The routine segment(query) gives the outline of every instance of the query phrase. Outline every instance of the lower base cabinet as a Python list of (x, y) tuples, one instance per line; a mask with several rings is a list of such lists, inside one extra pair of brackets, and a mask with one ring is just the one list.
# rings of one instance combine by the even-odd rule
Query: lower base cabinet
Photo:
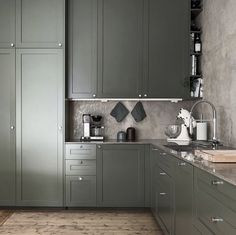
[(151, 147), (151, 183), (152, 187), (151, 192), (151, 207), (154, 215), (163, 230), (164, 234), (169, 235), (173, 234), (178, 235), (192, 234), (192, 226), (193, 204), (193, 167), (192, 165), (182, 161), (175, 157), (169, 155), (161, 150)]
[(88, 206), (88, 207), (92, 206), (96, 206), (96, 176), (67, 176), (66, 179), (66, 206), (71, 207), (75, 206), (78, 207)]
[(66, 207), (94, 207), (97, 205), (96, 178), (96, 144), (66, 144), (65, 166), (66, 177), (65, 180), (66, 185), (65, 186), (65, 195), (66, 201), (65, 203)]
[(199, 234), (230, 235), (236, 235), (236, 190), (234, 186), (206, 172), (196, 168), (195, 171), (194, 187), (195, 203), (195, 210), (194, 225), (201, 233)]
[(117, 144), (115, 145), (98, 145), (97, 154), (97, 200), (98, 206), (107, 207), (145, 207), (145, 166), (144, 145), (126, 144)]

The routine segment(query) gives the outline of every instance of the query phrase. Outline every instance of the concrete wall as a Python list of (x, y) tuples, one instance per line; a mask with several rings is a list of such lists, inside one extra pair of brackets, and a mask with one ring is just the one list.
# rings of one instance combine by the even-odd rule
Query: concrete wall
[[(203, 34), (202, 35), (203, 48), (202, 67), (204, 82), (204, 98), (212, 102), (216, 106), (218, 115), (218, 133), (221, 140), (227, 144), (236, 147), (236, 0), (203, 0), (203, 11), (200, 16), (200, 20), (202, 27)], [(208, 117), (210, 112), (209, 108), (204, 106), (202, 112)]]
[[(116, 135), (118, 131), (123, 130), (125, 131), (129, 126), (135, 127), (137, 131), (137, 137), (140, 139), (147, 139), (166, 138), (164, 133), (165, 127), (169, 124), (173, 124), (175, 121), (180, 108), (184, 107), (190, 109), (192, 102), (180, 102), (176, 104), (168, 102), (142, 102), (147, 115), (147, 117), (142, 121), (137, 124), (130, 113), (129, 113), (123, 121), (119, 123), (110, 115), (111, 110), (113, 109), (117, 102), (112, 101), (106, 103), (96, 102), (81, 102), (75, 101), (70, 103), (70, 114), (69, 118), (70, 122), (68, 128), (70, 131), (69, 135), (69, 139), (76, 139), (80, 138), (83, 134), (82, 119), (82, 114), (87, 113), (95, 115), (96, 114), (101, 114), (104, 118), (105, 136), (110, 139), (116, 139)], [(127, 108), (131, 112), (136, 103), (137, 102), (125, 101), (121, 103), (123, 103)]]

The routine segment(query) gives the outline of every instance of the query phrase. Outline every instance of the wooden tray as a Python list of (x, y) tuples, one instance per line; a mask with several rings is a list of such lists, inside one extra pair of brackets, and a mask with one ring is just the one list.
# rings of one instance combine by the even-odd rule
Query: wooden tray
[(216, 163), (236, 163), (236, 150), (195, 150), (195, 155), (204, 159), (205, 160)]

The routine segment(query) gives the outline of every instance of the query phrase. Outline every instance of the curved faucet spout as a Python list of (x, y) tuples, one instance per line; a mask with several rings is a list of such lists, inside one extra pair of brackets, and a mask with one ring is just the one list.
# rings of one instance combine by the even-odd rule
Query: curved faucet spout
[(195, 102), (191, 109), (190, 112), (191, 117), (190, 120), (190, 126), (189, 130), (191, 135), (193, 132), (192, 115), (192, 113), (196, 106), (197, 106), (202, 103), (206, 103), (210, 105), (212, 109), (213, 115), (213, 120), (212, 118), (213, 124), (213, 135), (212, 139), (213, 141), (217, 141), (217, 133), (216, 135), (217, 129), (217, 120), (216, 109), (214, 105), (210, 102), (206, 100), (202, 100)]

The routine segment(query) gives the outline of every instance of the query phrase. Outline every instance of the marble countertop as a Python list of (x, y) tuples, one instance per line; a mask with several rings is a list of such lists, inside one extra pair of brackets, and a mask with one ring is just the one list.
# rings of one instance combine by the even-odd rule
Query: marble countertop
[(129, 142), (117, 142), (117, 140), (113, 139), (109, 140), (92, 142), (81, 142), (80, 140), (76, 140), (65, 142), (68, 144), (84, 143), (93, 144), (151, 144), (164, 151), (182, 160), (184, 160), (189, 163), (196, 167), (197, 167), (215, 176), (220, 178), (233, 185), (236, 186), (236, 163), (214, 163), (200, 159), (195, 156), (193, 151), (189, 151), (183, 152), (173, 150), (165, 146), (165, 145), (169, 145), (167, 141), (162, 139), (145, 139)]

